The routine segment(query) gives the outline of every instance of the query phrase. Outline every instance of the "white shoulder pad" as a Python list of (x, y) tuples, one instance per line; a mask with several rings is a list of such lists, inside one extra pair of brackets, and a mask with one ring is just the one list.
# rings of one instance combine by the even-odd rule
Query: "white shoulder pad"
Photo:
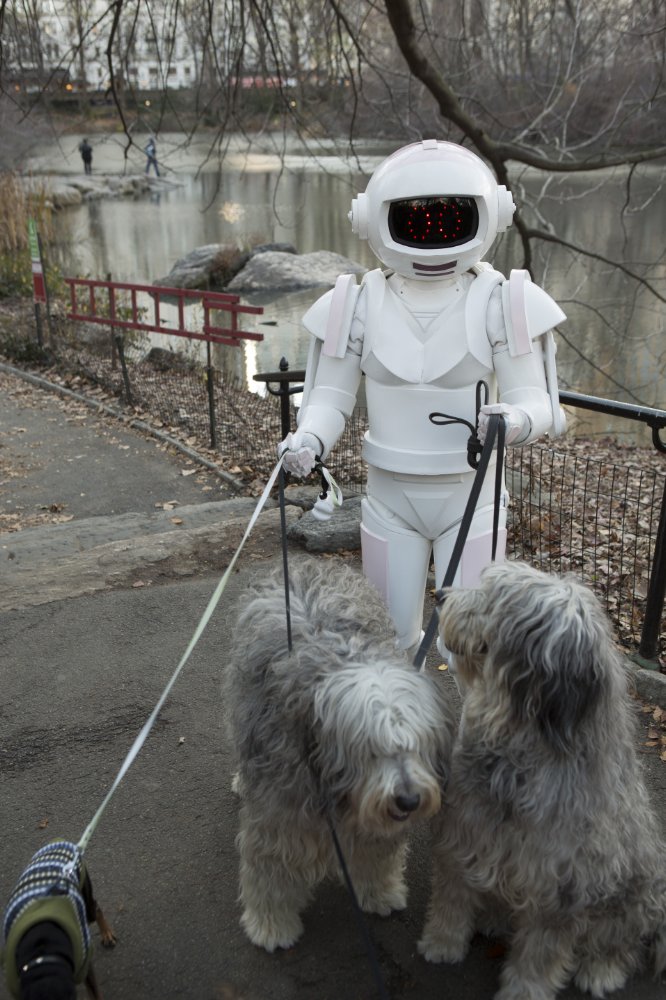
[(350, 334), (359, 288), (354, 274), (343, 274), (338, 277), (334, 288), (319, 298), (303, 317), (303, 324), (314, 336), (323, 341), (322, 353), (327, 356), (340, 358), (344, 357)]
[(323, 341), (325, 337), (331, 302), (333, 295), (334, 289), (330, 289), (314, 302), (302, 317), (302, 322), (305, 328), (314, 336)]
[(502, 286), (502, 302), (509, 352), (513, 357), (531, 353), (533, 340), (552, 329), (567, 317), (557, 303), (539, 286), (533, 284), (527, 271), (514, 269)]

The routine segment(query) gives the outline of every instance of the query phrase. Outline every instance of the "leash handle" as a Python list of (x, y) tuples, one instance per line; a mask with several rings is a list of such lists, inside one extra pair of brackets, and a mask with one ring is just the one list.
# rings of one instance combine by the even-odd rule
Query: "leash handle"
[[(461, 522), (455, 545), (440, 590), (451, 586), (456, 574), (489, 463), (495, 441), (498, 436), (498, 426), (502, 425), (501, 443), (504, 448), (504, 421), (500, 414), (490, 414), (487, 433), (472, 486)], [(414, 659), (413, 666), (420, 671), (423, 667), (427, 653), (431, 645), (437, 628), (438, 620), (437, 610), (434, 609)], [(496, 491), (493, 530), (493, 546), (492, 555), (494, 560), (496, 549), (496, 528), (499, 522), (499, 500), (498, 489), (501, 493), (503, 453), (499, 455), (495, 484)], [(500, 441), (498, 438), (498, 450)]]

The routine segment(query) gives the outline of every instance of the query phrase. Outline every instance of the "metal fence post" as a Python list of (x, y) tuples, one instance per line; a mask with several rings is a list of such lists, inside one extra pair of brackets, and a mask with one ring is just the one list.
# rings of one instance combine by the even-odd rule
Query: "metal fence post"
[(207, 373), (206, 377), (207, 383), (210, 432), (211, 446), (213, 450), (217, 449), (216, 417), (215, 410), (214, 385), (214, 370), (212, 360), (211, 344), (209, 340), (206, 345), (207, 349)]
[(123, 380), (127, 402), (129, 406), (133, 405), (129, 376), (124, 351), (124, 345), (122, 333), (114, 333), (113, 339), (115, 343), (120, 361)]
[(641, 658), (647, 660), (656, 660), (658, 655), (658, 647), (660, 628), (666, 594), (666, 483), (661, 506), (659, 525), (656, 540), (646, 604), (645, 613), (638, 652)]
[[(284, 438), (291, 431), (290, 396), (303, 392), (303, 385), (292, 386), (291, 382), (303, 382), (305, 375), (305, 370), (297, 370), (290, 372), (287, 359), (283, 356), (279, 363), (279, 372), (258, 373), (253, 376), (254, 381), (265, 382), (268, 394), (280, 397), (280, 412), (282, 437)], [(273, 389), (270, 384), (272, 382), (278, 383), (278, 389)]]
[[(281, 426), (282, 438), (284, 439), (291, 430), (290, 411), (290, 386), (288, 381), (282, 381), (279, 390), (280, 400)], [(283, 355), (279, 363), (279, 371), (285, 373), (289, 370), (289, 363)]]

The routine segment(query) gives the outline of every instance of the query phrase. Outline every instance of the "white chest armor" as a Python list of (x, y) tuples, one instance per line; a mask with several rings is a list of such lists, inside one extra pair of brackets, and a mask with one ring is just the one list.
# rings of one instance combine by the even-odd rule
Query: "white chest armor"
[(468, 472), (467, 449), (470, 427), (463, 423), (434, 424), (429, 418), (431, 413), (446, 414), (448, 418), (476, 424), (476, 384), (482, 379), (488, 386), (490, 403), (496, 398), (491, 346), (486, 331), (485, 317), (490, 293), (503, 278), (498, 272), (489, 271), (478, 276), (466, 275), (443, 291), (439, 311), (421, 322), (392, 289), (380, 271), (373, 271), (364, 279), (366, 309), (361, 366), (365, 379), (369, 426), (363, 447), (363, 456), (369, 464), (388, 471), (413, 475), (435, 475)]

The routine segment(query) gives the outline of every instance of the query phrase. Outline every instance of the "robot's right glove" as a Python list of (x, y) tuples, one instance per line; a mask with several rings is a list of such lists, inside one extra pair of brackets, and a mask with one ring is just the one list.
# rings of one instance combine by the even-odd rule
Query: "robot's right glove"
[(278, 447), (278, 457), (284, 456), (284, 469), (300, 478), (309, 474), (314, 467), (317, 456), (322, 452), (322, 446), (317, 437), (307, 432), (296, 431), (288, 434)]
[(490, 415), (499, 414), (505, 420), (506, 434), (505, 443), (508, 445), (519, 441), (527, 437), (531, 426), (528, 416), (519, 408), (509, 404), (500, 403), (481, 406), (478, 418), (478, 438), (483, 445), (486, 439)]

